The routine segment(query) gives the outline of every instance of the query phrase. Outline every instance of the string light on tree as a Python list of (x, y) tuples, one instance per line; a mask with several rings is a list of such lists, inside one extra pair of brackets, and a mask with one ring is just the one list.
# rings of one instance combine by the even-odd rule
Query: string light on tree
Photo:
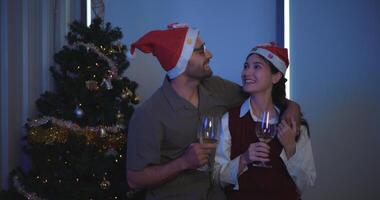
[(119, 109), (118, 112), (116, 116), (119, 121), (124, 119), (124, 113), (123, 115)]

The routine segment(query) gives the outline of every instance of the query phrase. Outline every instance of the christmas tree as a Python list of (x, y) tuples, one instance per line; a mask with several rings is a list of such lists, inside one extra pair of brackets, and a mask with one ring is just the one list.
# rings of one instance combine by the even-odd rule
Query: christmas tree
[(68, 44), (64, 46), (62, 50), (55, 54), (54, 59), (57, 65), (50, 68), (55, 84), (54, 92), (48, 91), (42, 94), (36, 103), (40, 114), (37, 118), (28, 120), (26, 126), (27, 132), (25, 150), (30, 160), (30, 170), (24, 172), (19, 169), (12, 171), (11, 180), (14, 189), (25, 199), (39, 200), (44, 199), (64, 200), (85, 199), (127, 199), (126, 162), (126, 146), (128, 122), (134, 110), (132, 104), (137, 104), (140, 98), (134, 93), (138, 85), (123, 74), (129, 65), (126, 56), (127, 47), (121, 44), (122, 33), (118, 27), (114, 28), (108, 23), (104, 23), (101, 18), (95, 18), (89, 27), (78, 22), (73, 22), (70, 26), (70, 31), (67, 36)]

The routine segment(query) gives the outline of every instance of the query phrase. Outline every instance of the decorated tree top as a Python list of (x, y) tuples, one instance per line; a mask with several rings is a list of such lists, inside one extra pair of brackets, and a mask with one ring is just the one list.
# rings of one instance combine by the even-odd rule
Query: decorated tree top
[(121, 43), (122, 33), (119, 28), (114, 28), (108, 23), (104, 24), (101, 18), (95, 18), (89, 27), (78, 22), (73, 22), (70, 26), (70, 31), (67, 36), (68, 44), (64, 46), (62, 50), (55, 54), (54, 59), (57, 65), (50, 68), (55, 82), (55, 92), (45, 92), (37, 101), (37, 105), (41, 115), (48, 116), (71, 121), (82, 126), (106, 126), (125, 125), (134, 110), (130, 103), (136, 104), (139, 100), (135, 93), (137, 84), (124, 76), (124, 71), (128, 68), (129, 64), (126, 58), (126, 46)]

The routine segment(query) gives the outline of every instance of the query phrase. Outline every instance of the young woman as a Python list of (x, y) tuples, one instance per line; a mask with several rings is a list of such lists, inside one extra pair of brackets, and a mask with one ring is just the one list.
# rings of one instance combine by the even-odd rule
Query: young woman
[[(244, 91), (251, 95), (241, 106), (232, 109), (223, 116), (218, 146), (216, 151), (214, 177), (225, 187), (229, 199), (243, 200), (248, 199), (273, 200), (277, 199), (288, 200), (297, 200), (306, 189), (314, 184), (316, 174), (307, 124), (305, 120), (298, 133), (295, 121), (288, 122), (279, 120), (286, 107), (285, 94), (285, 80), (284, 75), (289, 64), (287, 49), (278, 47), (274, 43), (258, 46), (251, 50), (246, 59), (241, 77)], [(277, 135), (270, 141), (260, 141), (256, 135), (259, 126), (269, 126), (275, 127)], [(256, 163), (264, 162), (270, 167), (262, 167)], [(262, 123), (262, 119), (268, 119), (267, 125)], [(266, 112), (266, 117), (262, 117), (262, 112)]]

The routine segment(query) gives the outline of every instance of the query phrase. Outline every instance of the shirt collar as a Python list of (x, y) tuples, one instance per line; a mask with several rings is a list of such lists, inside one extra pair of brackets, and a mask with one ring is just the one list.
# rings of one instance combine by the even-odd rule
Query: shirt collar
[[(247, 114), (249, 112), (252, 118), (255, 122), (261, 122), (261, 119), (255, 115), (251, 106), (250, 101), (251, 97), (250, 97), (246, 100), (245, 100), (240, 109), (240, 113), (239, 117), (241, 118)], [(278, 119), (278, 114), (276, 117), (270, 118), (269, 123), (272, 124), (277, 124), (279, 120)], [(280, 112), (279, 108), (275, 106), (274, 108), (279, 114)]]
[(213, 93), (206, 87), (205, 86), (204, 81), (205, 81), (207, 80), (202, 80), (199, 85), (199, 93), (203, 94), (201, 95), (213, 96)]
[(166, 76), (165, 76), (162, 87), (161, 86), (164, 95), (166, 98), (171, 107), (176, 111), (184, 108), (189, 109), (194, 108), (194, 106), (190, 105), (192, 104), (188, 102), (176, 93), (176, 92), (171, 85), (168, 77)]

